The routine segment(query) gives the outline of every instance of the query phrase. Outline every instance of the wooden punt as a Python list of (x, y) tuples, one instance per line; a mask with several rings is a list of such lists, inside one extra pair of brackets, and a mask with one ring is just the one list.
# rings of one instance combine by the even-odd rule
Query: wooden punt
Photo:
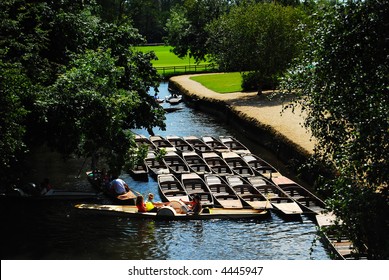
[(197, 214), (187, 213), (178, 214), (173, 207), (167, 206), (163, 207), (156, 212), (152, 212), (138, 213), (136, 206), (126, 205), (112, 205), (90, 204), (78, 204), (74, 207), (81, 211), (81, 210), (87, 213), (94, 213), (104, 215), (128, 217), (132, 218), (143, 219), (172, 220), (198, 220), (221, 219), (267, 219), (269, 215), (268, 211), (264, 210), (248, 209), (229, 209), (217, 208), (203, 209), (201, 213)]
[(145, 159), (144, 160), (145, 164), (148, 168), (149, 173), (155, 180), (159, 174), (166, 174), (170, 173), (169, 169), (166, 164), (163, 160), (158, 160), (156, 157), (156, 153), (152, 151), (149, 151)]
[(242, 177), (238, 175), (233, 175), (229, 176), (226, 176), (226, 181), (240, 198), (246, 202), (249, 206), (255, 209), (271, 209), (272, 207), (270, 201), (266, 197), (250, 184)]
[(239, 209), (244, 207), (241, 200), (237, 195), (233, 189), (219, 176), (215, 174), (208, 174), (203, 177), (210, 190), (214, 198), (215, 202), (224, 208), (234, 208)]
[(153, 136), (150, 136), (149, 138), (150, 142), (154, 145), (155, 149), (164, 149), (167, 151), (174, 151), (176, 150), (172, 144), (165, 138), (161, 136), (157, 135)]
[(131, 168), (128, 170), (129, 174), (134, 180), (139, 181), (148, 181), (148, 177), (149, 171), (147, 165), (143, 162), (139, 164), (134, 164), (136, 165), (132, 168)]
[(244, 161), (249, 165), (256, 175), (260, 175), (264, 176), (269, 179), (273, 177), (277, 177), (281, 176), (281, 175), (278, 170), (271, 165), (267, 162), (258, 156), (250, 153), (251, 154), (242, 154), (241, 156)]
[(171, 151), (169, 151), (164, 155), (163, 160), (166, 165), (170, 171), (170, 173), (172, 173), (178, 176), (185, 173), (190, 173), (191, 171), (188, 165), (183, 159), (183, 158), (179, 156), (177, 152)]
[(201, 139), (216, 152), (219, 153), (225, 152), (229, 152), (230, 150), (228, 147), (219, 140), (216, 138), (212, 136), (203, 136)]
[(245, 177), (250, 176), (255, 176), (254, 172), (248, 164), (248, 163), (244, 161), (242, 157), (238, 154), (234, 152), (226, 152), (221, 154), (222, 157), (231, 168), (235, 174)]
[(184, 152), (183, 151), (182, 156), (184, 160), (188, 165), (192, 171), (198, 174), (205, 174), (212, 173), (212, 171), (208, 164), (206, 163), (204, 159), (195, 152)]
[(274, 183), (286, 193), (293, 199), (297, 202), (304, 211), (305, 214), (312, 214), (317, 215), (325, 212), (326, 208), (325, 203), (321, 199), (305, 188), (288, 178), (284, 176), (279, 176), (281, 177), (272, 178), (273, 183)]
[(362, 251), (359, 251), (349, 239), (341, 234), (340, 235), (339, 225), (336, 224), (336, 216), (331, 212), (327, 212), (325, 213), (321, 213), (315, 216), (318, 225), (320, 229), (322, 238), (324, 242), (328, 245), (331, 252), (335, 254), (336, 258), (343, 260), (364, 260), (368, 259), (367, 251), (368, 251), (366, 246), (364, 246)]
[(202, 156), (211, 169), (213, 173), (220, 175), (220, 176), (233, 175), (234, 173), (231, 168), (219, 155), (214, 152), (211, 152), (207, 153), (203, 153)]
[(183, 186), (180, 180), (179, 180), (172, 174), (163, 174), (157, 176), (158, 188), (160, 193), (161, 199), (165, 202), (178, 201), (180, 200), (189, 201), (189, 197), (187, 192)]
[(222, 143), (230, 149), (228, 150), (235, 152), (239, 154), (246, 154), (251, 153), (250, 150), (235, 138), (231, 136), (219, 136), (219, 138)]
[(277, 186), (263, 177), (261, 176), (254, 176), (250, 177), (247, 177), (247, 181), (268, 199), (273, 207), (274, 210), (286, 217), (294, 218), (294, 217), (298, 218), (303, 212), (299, 205), (290, 196)]
[(155, 150), (155, 146), (153, 144), (146, 136), (139, 134), (135, 134), (134, 141), (135, 139), (135, 145), (136, 143), (137, 147), (142, 147), (140, 146), (145, 145), (147, 146), (149, 151), (151, 150)]
[(199, 138), (195, 136), (187, 136), (182, 138), (187, 141), (194, 149), (196, 152), (200, 154), (206, 152), (211, 152), (212, 150), (212, 148)]
[(193, 197), (194, 195), (198, 195), (200, 196), (200, 200), (203, 207), (213, 207), (214, 203), (213, 197), (211, 192), (208, 186), (205, 182), (198, 174), (194, 173), (191, 173), (187, 174), (182, 174), (181, 179), (182, 184), (187, 192), (189, 196)]
[(168, 141), (174, 146), (177, 151), (178, 152), (182, 153), (183, 152), (194, 151), (194, 149), (187, 141), (182, 138), (178, 136), (166, 136), (167, 141)]

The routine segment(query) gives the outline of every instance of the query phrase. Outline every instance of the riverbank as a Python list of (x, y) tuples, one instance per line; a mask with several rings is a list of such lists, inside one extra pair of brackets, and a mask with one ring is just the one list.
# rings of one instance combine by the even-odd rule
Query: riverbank
[(199, 83), (190, 79), (193, 75), (184, 75), (170, 78), (169, 83), (169, 87), (182, 93), (189, 104), (198, 109), (215, 115), (239, 130), (252, 140), (264, 146), (269, 149), (274, 153), (284, 162), (294, 169), (296, 169), (312, 155), (314, 150), (314, 141), (309, 131), (302, 126), (304, 119), (304, 114), (298, 107), (292, 112), (291, 108), (282, 112), (283, 104), (281, 100), (276, 98), (269, 99), (270, 92), (265, 92), (259, 97), (256, 92), (238, 92), (222, 94), (210, 90)]

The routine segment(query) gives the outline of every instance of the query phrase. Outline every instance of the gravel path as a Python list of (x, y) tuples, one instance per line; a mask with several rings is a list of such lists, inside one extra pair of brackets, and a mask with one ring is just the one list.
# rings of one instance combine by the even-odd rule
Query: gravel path
[(195, 96), (201, 99), (205, 98), (210, 100), (221, 101), (225, 102), (238, 112), (242, 118), (253, 119), (264, 125), (267, 125), (292, 142), (310, 154), (313, 154), (314, 144), (310, 132), (300, 125), (304, 122), (304, 114), (297, 108), (292, 112), (291, 108), (282, 112), (282, 102), (279, 100), (266, 98), (270, 93), (265, 91), (262, 96), (258, 96), (255, 92), (238, 92), (222, 94), (210, 90), (199, 83), (190, 79), (193, 75), (184, 75), (180, 76), (172, 77), (171, 80), (177, 83), (187, 90), (189, 95)]

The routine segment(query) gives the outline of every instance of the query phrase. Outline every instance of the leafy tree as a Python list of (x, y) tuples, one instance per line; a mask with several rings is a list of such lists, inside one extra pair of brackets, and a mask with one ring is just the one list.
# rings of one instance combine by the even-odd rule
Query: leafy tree
[[(156, 57), (152, 54), (144, 54), (133, 50), (132, 46), (144, 41), (137, 31), (125, 21), (120, 24), (102, 22), (96, 13), (97, 8), (94, 1), (49, 1), (5, 0), (0, 3), (0, 21), (2, 33), (0, 37), (1, 116), (0, 123), (1, 162), (2, 166), (1, 173), (11, 180), (16, 181), (21, 174), (7, 173), (7, 170), (16, 170), (16, 166), (22, 163), (23, 153), (33, 146), (45, 143), (67, 155), (74, 153), (81, 156), (90, 156), (100, 151), (106, 155), (110, 153), (110, 165), (118, 170), (122, 164), (126, 145), (131, 145), (130, 128), (144, 127), (150, 129), (156, 126), (164, 128), (164, 112), (148, 92), (151, 87), (157, 88), (159, 81), (159, 76), (150, 61)], [(108, 143), (112, 144), (108, 153)]]
[(221, 70), (226, 71), (233, 71), (250, 72), (244, 75), (244, 81), (243, 88), (247, 90), (257, 89), (261, 90), (264, 85), (273, 83), (285, 70), (293, 58), (297, 56), (300, 50), (298, 44), (302, 37), (302, 33), (297, 28), (303, 18), (303, 14), (299, 9), (273, 4), (248, 2), (231, 9), (230, 13), (226, 14), (213, 22), (208, 26), (208, 33), (210, 34), (209, 43), (211, 56), (215, 59)]
[(317, 140), (315, 159), (319, 164), (323, 164), (336, 173), (333, 179), (327, 181), (323, 189), (330, 194), (329, 202), (335, 213), (343, 221), (342, 226), (346, 234), (360, 247), (366, 243), (372, 258), (389, 258), (388, 228), (389, 222), (388, 180), (389, 134), (389, 99), (388, 53), (389, 23), (388, 19), (389, 1), (351, 1), (344, 4), (325, 8), (321, 13), (317, 13), (315, 31), (306, 39), (309, 47), (297, 65), (288, 74), (284, 81), (283, 88), (289, 93), (296, 95), (297, 101), (305, 110), (308, 116), (305, 123)]
[(229, 8), (231, 4), (229, 0), (203, 0), (199, 1), (195, 0), (186, 0), (182, 6), (177, 6), (171, 11), (171, 15), (166, 24), (166, 29), (168, 34), (165, 39), (166, 44), (173, 46), (173, 52), (180, 57), (184, 57), (188, 55), (198, 61), (204, 60), (207, 54), (208, 56), (207, 42), (209, 34), (205, 27), (213, 20), (225, 13)]

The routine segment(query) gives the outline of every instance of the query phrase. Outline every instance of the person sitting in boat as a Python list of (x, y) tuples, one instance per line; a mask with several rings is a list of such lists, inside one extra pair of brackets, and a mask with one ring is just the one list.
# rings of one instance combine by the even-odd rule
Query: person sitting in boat
[(135, 198), (135, 194), (134, 196), (128, 194), (133, 194), (132, 190), (129, 187), (127, 183), (123, 180), (119, 178), (117, 178), (112, 180), (109, 186), (109, 191), (120, 200), (125, 200)]
[(199, 214), (201, 212), (202, 208), (201, 199), (200, 195), (196, 194), (195, 194), (192, 201), (185, 201), (179, 200), (181, 201), (187, 205), (189, 206), (190, 211), (194, 213), (195, 214)]
[(155, 202), (154, 201), (154, 195), (153, 193), (149, 193), (148, 195), (148, 199), (146, 203), (145, 202), (145, 206), (148, 212), (157, 212), (159, 208), (164, 206), (169, 205), (169, 203)]
[(144, 199), (142, 195), (138, 195), (136, 198), (136, 206), (138, 210), (138, 212), (148, 212), (146, 206), (145, 202), (144, 204)]

